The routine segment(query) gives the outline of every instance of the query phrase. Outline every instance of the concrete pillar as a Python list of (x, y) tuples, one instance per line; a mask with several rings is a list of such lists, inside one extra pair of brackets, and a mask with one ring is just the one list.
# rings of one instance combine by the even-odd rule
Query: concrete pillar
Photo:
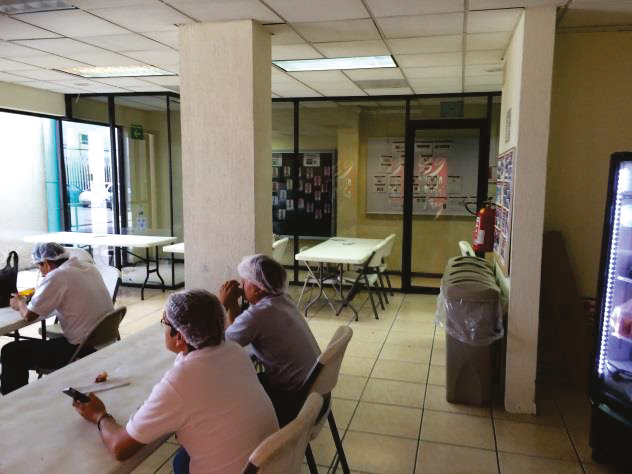
[(526, 8), (515, 31), (505, 57), (505, 77), (501, 110), (500, 153), (515, 146), (511, 248), (509, 305), (508, 314), (505, 395), (505, 407), (507, 411), (521, 413), (535, 413), (535, 384), (537, 363), (540, 281), (550, 114), (556, 12), (554, 7)]
[(180, 27), (180, 63), (183, 191), (185, 255), (185, 283), (187, 288), (204, 288), (215, 293), (224, 280), (237, 277), (236, 266), (243, 256), (255, 253), (270, 253), (272, 240), (271, 193), (271, 50), (269, 34), (258, 24), (250, 20), (191, 24)]

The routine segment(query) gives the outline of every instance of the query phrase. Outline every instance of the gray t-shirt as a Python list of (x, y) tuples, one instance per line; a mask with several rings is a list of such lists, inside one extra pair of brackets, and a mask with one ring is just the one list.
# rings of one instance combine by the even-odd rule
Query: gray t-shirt
[(243, 346), (251, 344), (254, 355), (263, 363), (270, 383), (275, 387), (286, 390), (296, 390), (301, 387), (320, 353), (319, 347), (306, 322), (291, 299), (285, 295), (266, 297), (240, 314), (226, 331), (226, 338), (234, 341)]

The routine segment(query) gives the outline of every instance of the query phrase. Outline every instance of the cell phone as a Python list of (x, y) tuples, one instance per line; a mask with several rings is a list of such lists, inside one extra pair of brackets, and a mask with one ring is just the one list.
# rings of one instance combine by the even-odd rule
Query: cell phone
[(80, 403), (87, 403), (91, 401), (90, 397), (87, 395), (71, 387), (67, 388), (61, 391), (75, 400)]

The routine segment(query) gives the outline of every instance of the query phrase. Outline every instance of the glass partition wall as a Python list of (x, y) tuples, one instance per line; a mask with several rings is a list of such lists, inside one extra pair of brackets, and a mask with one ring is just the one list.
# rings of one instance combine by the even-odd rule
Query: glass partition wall
[(499, 93), (439, 96), (323, 98), (295, 99), (273, 99), (273, 220), (276, 237), (288, 237), (291, 241), (282, 260), (287, 269), (293, 269), (293, 283), (302, 284), (304, 273), (292, 256), (333, 236), (379, 239), (394, 235), (394, 244), (385, 262), (394, 289), (436, 293), (446, 260), (459, 253), (458, 240), (471, 240), (475, 219), (465, 208), (465, 202), (475, 212), (494, 193), (493, 174), (498, 146)]

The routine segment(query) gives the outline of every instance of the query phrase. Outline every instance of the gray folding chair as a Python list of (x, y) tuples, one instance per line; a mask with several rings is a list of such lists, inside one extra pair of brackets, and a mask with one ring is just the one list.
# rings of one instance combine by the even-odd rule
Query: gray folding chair
[(274, 433), (261, 442), (249, 458), (249, 462), (243, 470), (241, 474), (280, 474), (300, 474), (302, 466), (302, 462), (306, 448), (312, 436), (312, 432), (315, 428), (316, 422), (323, 407), (323, 398), (317, 393), (311, 393), (307, 398), (302, 408), (295, 419), (280, 430)]

